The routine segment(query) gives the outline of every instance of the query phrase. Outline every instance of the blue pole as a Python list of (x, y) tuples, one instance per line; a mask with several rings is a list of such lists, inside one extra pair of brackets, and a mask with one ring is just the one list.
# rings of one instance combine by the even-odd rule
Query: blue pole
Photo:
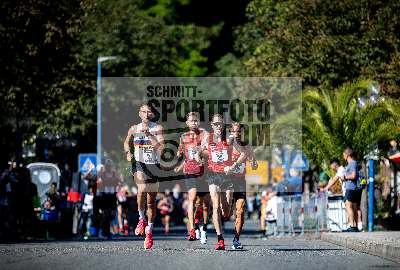
[(374, 204), (373, 206), (374, 200), (374, 161), (375, 160), (371, 159), (369, 161), (369, 197), (368, 195), (369, 201), (368, 221), (368, 231), (371, 232), (373, 231), (374, 221)]
[(97, 81), (97, 164), (101, 164), (102, 138), (102, 126), (101, 122), (102, 106), (102, 99), (101, 78), (101, 63), (98, 59), (97, 62), (97, 74), (98, 72)]

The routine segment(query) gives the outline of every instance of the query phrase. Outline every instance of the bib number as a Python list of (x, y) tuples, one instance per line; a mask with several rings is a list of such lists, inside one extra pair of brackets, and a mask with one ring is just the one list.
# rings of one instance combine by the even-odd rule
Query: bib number
[(222, 163), (226, 161), (228, 161), (228, 151), (226, 150), (222, 150), (220, 151), (213, 151), (211, 152), (212, 160), (213, 162), (218, 163)]
[(154, 163), (155, 163), (154, 156), (154, 150), (152, 149), (143, 149), (144, 163), (149, 163), (147, 164)]
[(188, 156), (189, 160), (197, 160), (195, 161), (199, 160), (199, 153), (196, 148), (191, 148), (189, 149), (188, 150)]
[(154, 148), (141, 147), (137, 147), (139, 148), (135, 149), (135, 155), (137, 152), (138, 156), (139, 157), (135, 157), (137, 160), (146, 164), (154, 164), (158, 161), (155, 158)]

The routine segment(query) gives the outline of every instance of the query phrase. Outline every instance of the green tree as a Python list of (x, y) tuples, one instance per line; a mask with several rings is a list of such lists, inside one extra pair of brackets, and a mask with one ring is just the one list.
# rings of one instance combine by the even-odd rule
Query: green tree
[(303, 78), (303, 87), (311, 86), (332, 89), (338, 87), (344, 83), (360, 77), (368, 78), (379, 81), (383, 94), (400, 97), (400, 59), (399, 55), (400, 35), (400, 2), (396, 0), (382, 1), (372, 1), (368, 0), (354, 1), (350, 0), (332, 1), (313, 0), (309, 1), (252, 0), (247, 8), (248, 22), (236, 30), (236, 54), (240, 56), (247, 74), (254, 76), (294, 76)]
[(36, 133), (39, 126), (46, 123), (47, 116), (55, 109), (59, 107), (63, 96), (68, 90), (63, 82), (71, 70), (70, 63), (74, 63), (74, 58), (71, 52), (71, 45), (76, 37), (79, 30), (81, 11), (80, 1), (63, 1), (51, 2), (39, 0), (29, 1), (6, 1), (0, 2), (0, 15), (1, 19), (0, 32), (1, 48), (0, 60), (2, 64), (0, 68), (0, 95), (2, 103), (0, 114), (1, 129), (6, 139), (1, 141), (1, 148), (6, 150), (3, 157), (9, 152), (16, 152), (16, 156), (20, 157), (23, 138)]
[(399, 102), (391, 99), (379, 99), (375, 104), (371, 101), (367, 101), (364, 106), (360, 106), (359, 99), (369, 93), (372, 85), (371, 81), (365, 80), (360, 80), (352, 83), (347, 83), (334, 91), (314, 89), (310, 89), (305, 92), (303, 96), (304, 100), (303, 117), (303, 147), (308, 157), (316, 161), (318, 165), (326, 166), (329, 161), (334, 158), (341, 158), (341, 154), (345, 147), (349, 146), (354, 149), (358, 159), (362, 160), (365, 155), (371, 150), (370, 146), (379, 144), (400, 134), (400, 129), (398, 125), (400, 118)]

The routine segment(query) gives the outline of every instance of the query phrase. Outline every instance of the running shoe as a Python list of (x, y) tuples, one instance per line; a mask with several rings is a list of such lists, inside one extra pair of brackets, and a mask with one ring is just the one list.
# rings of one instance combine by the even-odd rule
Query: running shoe
[(201, 244), (207, 244), (207, 232), (203, 230), (203, 225), (200, 229), (200, 240)]
[(123, 227), (124, 232), (124, 236), (129, 236), (129, 226), (126, 222)]
[(135, 235), (144, 235), (145, 233), (145, 229), (147, 225), (147, 223), (145, 219), (139, 219), (139, 221), (136, 227), (135, 231)]
[(360, 231), (356, 228), (358, 227), (350, 227), (346, 229), (341, 232), (358, 232)]
[(219, 240), (215, 247), (215, 250), (225, 250), (225, 247), (224, 240)]
[(195, 241), (196, 239), (196, 234), (195, 229), (191, 229), (187, 238), (188, 241)]
[(146, 235), (144, 243), (144, 248), (147, 249), (151, 249), (153, 245), (153, 235), (151, 230), (147, 230), (145, 235)]
[(237, 250), (242, 250), (243, 248), (243, 247), (239, 240), (238, 239), (234, 239), (233, 242), (232, 249)]

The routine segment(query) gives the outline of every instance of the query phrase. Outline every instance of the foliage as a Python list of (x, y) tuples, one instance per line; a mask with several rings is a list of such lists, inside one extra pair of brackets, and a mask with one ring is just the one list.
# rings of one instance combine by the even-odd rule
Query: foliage
[(304, 93), (303, 122), (303, 147), (307, 155), (319, 164), (326, 167), (327, 163), (334, 158), (341, 158), (343, 149), (348, 146), (352, 147), (356, 154), (356, 159), (361, 160), (371, 150), (369, 146), (378, 144), (383, 141), (387, 141), (400, 133), (400, 129), (398, 125), (400, 118), (400, 111), (398, 101), (387, 99), (379, 99), (376, 104), (370, 101), (364, 106), (360, 106), (358, 102), (359, 98), (366, 95), (370, 91), (371, 81), (365, 80), (360, 80), (352, 83), (347, 83), (334, 91), (314, 89), (310, 89)]
[(247, 8), (248, 22), (236, 30), (236, 49), (248, 74), (254, 76), (293, 76), (302, 78), (304, 87), (313, 86), (331, 90), (360, 77), (376, 80), (381, 84), (382, 93), (395, 97), (400, 97), (399, 83), (400, 67), (399, 47), (400, 43), (400, 2), (396, 0), (382, 1), (363, 0), (359, 1), (346, 0), (336, 1), (306, 0), (308, 1), (252, 0)]

